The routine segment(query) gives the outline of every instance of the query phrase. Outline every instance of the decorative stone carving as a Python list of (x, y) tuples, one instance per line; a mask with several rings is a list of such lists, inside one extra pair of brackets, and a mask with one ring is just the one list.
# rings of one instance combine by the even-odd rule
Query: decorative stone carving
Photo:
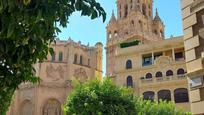
[(159, 57), (155, 60), (155, 64), (161, 67), (164, 67), (170, 64), (171, 62), (171, 61), (170, 57), (166, 56), (161, 56)]
[(59, 80), (64, 78), (64, 70), (62, 66), (60, 65), (55, 68), (55, 66), (54, 68), (52, 64), (50, 64), (50, 65), (46, 67), (46, 69), (47, 77), (51, 79), (53, 81), (59, 81)]
[(86, 81), (88, 79), (85, 69), (81, 68), (77, 69), (75, 69), (74, 76), (76, 79), (82, 82)]
[(48, 100), (48, 101), (45, 105), (43, 109), (43, 115), (61, 115), (61, 105), (58, 101), (54, 99), (52, 99)]

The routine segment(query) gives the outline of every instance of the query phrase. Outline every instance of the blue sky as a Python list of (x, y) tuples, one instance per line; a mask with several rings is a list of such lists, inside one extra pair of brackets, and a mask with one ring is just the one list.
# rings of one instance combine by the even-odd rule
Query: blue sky
[[(105, 23), (103, 23), (101, 18), (93, 20), (92, 20), (88, 17), (84, 17), (80, 16), (80, 13), (75, 13), (70, 17), (69, 24), (67, 28), (61, 28), (62, 32), (57, 36), (62, 40), (66, 40), (70, 37), (76, 42), (80, 41), (84, 44), (86, 44), (90, 43), (90, 45), (94, 45), (98, 42), (102, 42), (105, 47), (106, 41), (106, 26), (109, 20), (112, 13), (112, 10), (114, 10), (116, 15), (116, 0), (98, 0), (98, 2), (100, 2), (102, 6), (105, 10), (107, 14), (107, 18)], [(158, 8), (158, 10), (159, 14), (165, 25), (165, 37), (168, 38), (172, 35), (174, 36), (178, 36), (183, 35), (182, 28), (182, 23), (180, 7), (180, 0), (154, 0), (153, 5), (154, 3), (154, 13), (156, 8)], [(105, 56), (105, 51), (104, 49), (103, 58), (103, 67), (104, 75), (106, 70), (105, 67), (105, 61), (106, 63)]]

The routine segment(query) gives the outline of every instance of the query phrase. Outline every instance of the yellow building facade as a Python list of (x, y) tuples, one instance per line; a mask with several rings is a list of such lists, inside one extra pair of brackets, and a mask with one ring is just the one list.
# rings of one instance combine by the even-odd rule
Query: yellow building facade
[(122, 48), (119, 44), (116, 50), (116, 65), (114, 69), (116, 73), (115, 76), (111, 77), (116, 85), (121, 86), (133, 88), (135, 95), (142, 97), (145, 99), (156, 100), (154, 101), (164, 100), (171, 101), (175, 102), (178, 107), (183, 109), (186, 111), (190, 111), (190, 108), (188, 92), (188, 86), (187, 77), (185, 76), (186, 72), (185, 56), (183, 40), (183, 37), (178, 37), (174, 38), (170, 38), (165, 40), (145, 44), (141, 44), (133, 46)]
[(51, 46), (55, 52), (54, 55), (48, 55), (47, 59), (41, 63), (35, 64), (36, 75), (40, 77), (41, 81), (38, 85), (33, 85), (29, 83), (21, 84), (16, 92), (12, 103), (10, 109), (6, 115), (63, 115), (62, 106), (65, 102), (68, 96), (73, 88), (71, 82), (74, 78), (82, 82), (93, 79), (98, 76), (98, 77), (102, 78), (102, 51), (103, 47), (102, 43), (97, 43), (95, 46), (91, 47), (88, 45), (84, 45), (79, 42), (77, 43), (70, 39), (66, 41), (56, 40), (56, 44), (52, 44)]
[(113, 12), (109, 23), (107, 26), (106, 61), (106, 70), (107, 68), (106, 74), (111, 77), (115, 84), (119, 86), (130, 87), (134, 90), (135, 95), (143, 97), (145, 99), (153, 100), (157, 101), (162, 100), (172, 101), (176, 103), (176, 106), (185, 110), (186, 111), (191, 111), (190, 107), (188, 89), (188, 84), (186, 74), (187, 70), (185, 60), (185, 52), (184, 48), (183, 37), (173, 37), (165, 40), (164, 33), (164, 25), (157, 10), (154, 18), (152, 10), (153, 4), (153, 0), (117, 0), (117, 19)]
[(186, 55), (187, 75), (189, 79), (190, 89), (189, 87), (190, 92), (190, 96), (191, 108), (193, 114), (198, 115), (204, 115), (204, 85), (203, 81), (204, 77), (204, 0), (181, 0), (181, 6), (183, 22), (184, 36), (185, 51)]

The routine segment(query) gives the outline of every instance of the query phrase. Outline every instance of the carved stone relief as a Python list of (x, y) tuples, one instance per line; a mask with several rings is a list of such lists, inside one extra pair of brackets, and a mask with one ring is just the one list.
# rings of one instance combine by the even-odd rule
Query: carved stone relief
[(86, 69), (80, 68), (79, 69), (75, 69), (74, 73), (74, 77), (78, 80), (82, 82), (86, 81), (88, 78), (87, 74), (85, 70)]
[(62, 66), (60, 65), (56, 67), (54, 67), (51, 63), (50, 65), (46, 67), (46, 69), (47, 77), (53, 81), (57, 81), (63, 79), (64, 77), (64, 72), (65, 72)]

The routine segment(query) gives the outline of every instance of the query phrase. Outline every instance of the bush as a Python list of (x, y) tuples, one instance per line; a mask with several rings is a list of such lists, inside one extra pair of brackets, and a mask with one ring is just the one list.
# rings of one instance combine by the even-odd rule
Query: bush
[(66, 115), (134, 115), (136, 114), (135, 105), (131, 95), (128, 93), (127, 89), (121, 88), (119, 88), (112, 84), (111, 80), (106, 79), (103, 83), (98, 80), (95, 80), (82, 85), (78, 84), (73, 92), (68, 98), (65, 107), (65, 111)]
[(88, 82), (84, 84), (76, 84), (75, 89), (67, 99), (64, 109), (66, 115), (190, 115), (190, 113), (185, 113), (185, 112), (181, 110), (176, 108), (174, 104), (170, 102), (162, 102), (158, 103), (156, 102), (146, 101), (140, 98), (134, 97), (131, 92), (132, 92), (130, 89), (122, 88), (115, 86), (109, 79), (105, 79), (104, 82), (100, 82), (99, 80), (95, 80)]

